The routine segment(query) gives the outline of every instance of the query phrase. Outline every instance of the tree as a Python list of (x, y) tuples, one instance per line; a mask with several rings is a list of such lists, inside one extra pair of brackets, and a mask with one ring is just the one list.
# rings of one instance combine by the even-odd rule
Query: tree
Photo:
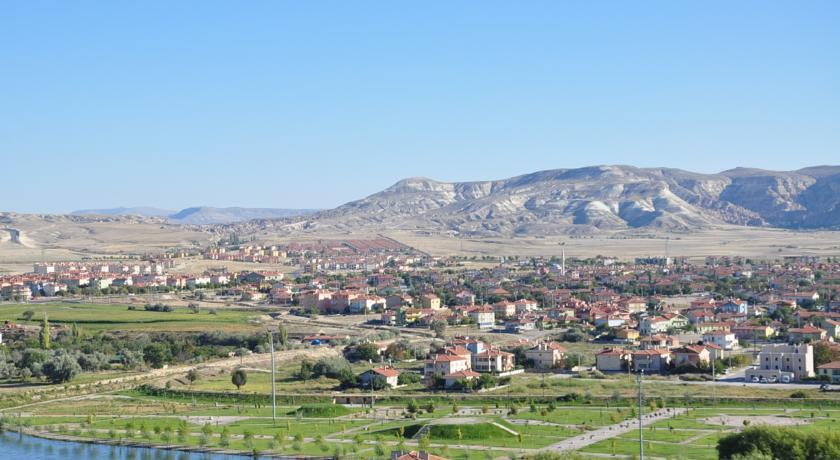
[(27, 321), (31, 321), (35, 313), (33, 310), (27, 310), (23, 312), (21, 316), (22, 316), (23, 320)]
[(278, 344), (285, 348), (288, 343), (288, 332), (284, 324), (282, 322), (278, 324)]
[(79, 345), (84, 337), (84, 330), (78, 326), (74, 321), (71, 326), (71, 335), (74, 344)]
[(834, 361), (840, 360), (840, 352), (823, 342), (818, 342), (813, 345), (814, 357), (814, 367)]
[(306, 381), (312, 378), (313, 374), (313, 364), (307, 360), (302, 360), (297, 376), (300, 379)]
[(446, 330), (447, 324), (444, 320), (433, 320), (430, 324), (430, 329), (434, 331), (437, 338), (443, 338)]
[(162, 343), (155, 342), (148, 345), (144, 348), (143, 353), (144, 360), (153, 368), (161, 368), (166, 364), (172, 360), (172, 356), (170, 348), (166, 345)]
[(379, 347), (371, 342), (366, 342), (360, 344), (356, 346), (353, 356), (358, 360), (371, 361), (379, 361)]
[(191, 386), (195, 381), (199, 380), (199, 374), (197, 370), (193, 368), (188, 371), (186, 375), (187, 380), (189, 381)]
[(243, 369), (240, 368), (233, 371), (231, 375), (231, 380), (232, 384), (236, 386), (238, 391), (247, 383), (247, 372)]
[(46, 312), (43, 318), (42, 325), (40, 333), (39, 338), (40, 347), (45, 350), (50, 349), (51, 345), (50, 328)]
[(44, 363), (41, 370), (45, 377), (52, 383), (63, 383), (69, 381), (79, 373), (81, 369), (77, 361), (69, 354), (63, 352), (55, 355)]

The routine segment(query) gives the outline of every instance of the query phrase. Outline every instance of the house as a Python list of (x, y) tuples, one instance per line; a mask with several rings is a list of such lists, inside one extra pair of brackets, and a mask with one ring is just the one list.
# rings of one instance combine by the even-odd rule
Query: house
[(632, 352), (631, 357), (631, 362), (633, 370), (637, 372), (644, 371), (648, 373), (660, 373), (669, 370), (671, 357), (670, 351), (659, 349), (650, 349), (648, 350), (640, 350)]
[(631, 360), (631, 356), (629, 352), (620, 348), (605, 348), (596, 354), (596, 367), (599, 371), (606, 372), (619, 372), (627, 370)]
[(542, 342), (525, 351), (526, 358), (534, 363), (534, 367), (538, 369), (551, 369), (559, 367), (563, 362), (566, 351), (562, 345), (556, 342), (552, 341), (550, 342)]
[(495, 314), (493, 308), (488, 306), (489, 307), (474, 307), (469, 310), (468, 315), (471, 320), (478, 325), (479, 329), (492, 329), (495, 325)]
[(625, 317), (607, 315), (595, 319), (593, 323), (597, 326), (600, 326), (604, 325), (609, 328), (614, 328), (622, 326), (626, 323)]
[(826, 338), (827, 332), (823, 329), (811, 325), (807, 325), (800, 328), (792, 328), (788, 330), (788, 340), (790, 343), (811, 342), (822, 340)]
[(538, 303), (534, 300), (523, 299), (515, 302), (514, 304), (515, 308), (515, 312), (518, 314), (531, 312), (539, 309)]
[(834, 361), (818, 366), (817, 369), (817, 376), (828, 376), (831, 383), (840, 383), (840, 361)]
[(377, 296), (359, 296), (349, 301), (348, 310), (352, 313), (367, 313), (379, 309), (385, 309), (385, 299)]
[(730, 351), (739, 348), (739, 342), (734, 333), (725, 331), (713, 331), (703, 334), (702, 339), (704, 343), (713, 344), (726, 351)]
[(840, 339), (840, 321), (829, 319), (823, 319), (820, 324), (821, 327), (826, 330), (828, 338)]
[(658, 316), (644, 318), (641, 322), (640, 327), (640, 331), (642, 335), (652, 335), (667, 332), (671, 326), (671, 322), (666, 318)]
[(501, 301), (493, 304), (494, 311), (497, 317), (502, 319), (509, 318), (515, 316), (516, 312), (516, 306), (514, 303), (507, 301)]
[(458, 293), (455, 297), (458, 303), (462, 305), (467, 305), (471, 306), (475, 304), (476, 295), (469, 291), (465, 290)]
[(371, 387), (371, 382), (375, 379), (379, 378), (384, 380), (385, 384), (389, 387), (394, 388), (398, 386), (398, 379), (400, 372), (395, 369), (387, 367), (380, 367), (368, 370), (361, 374), (359, 377), (362, 387)]
[(523, 318), (519, 319), (515, 319), (511, 320), (505, 322), (505, 331), (509, 333), (517, 334), (522, 332), (536, 329), (536, 323), (533, 319), (529, 318)]
[(628, 327), (624, 327), (615, 331), (615, 337), (620, 340), (628, 342), (634, 342), (638, 340), (640, 335), (638, 331), (634, 329)]
[(748, 306), (747, 302), (737, 299), (729, 299), (728, 301), (720, 306), (720, 311), (726, 313), (747, 314), (748, 310)]
[(647, 303), (645, 299), (640, 297), (634, 297), (630, 298), (624, 299), (618, 303), (621, 309), (629, 313), (638, 313), (643, 312), (647, 310)]
[(480, 377), (480, 373), (467, 369), (463, 370), (444, 375), (445, 383), (445, 388), (450, 388), (460, 381), (470, 381), (474, 380), (479, 377)]
[(484, 350), (488, 348), (486, 344), (480, 340), (474, 338), (468, 337), (458, 337), (449, 341), (449, 346), (463, 348), (469, 351), (469, 353), (474, 354), (483, 352)]
[(729, 322), (706, 322), (695, 325), (697, 332), (702, 334), (714, 331), (730, 331), (732, 326)]
[(709, 322), (713, 322), (715, 319), (715, 315), (713, 311), (709, 309), (690, 309), (686, 314), (690, 324), (695, 324)]
[(740, 325), (732, 328), (732, 331), (739, 340), (765, 340), (774, 336), (775, 332), (774, 328), (768, 325), (767, 326), (759, 325)]
[(392, 326), (396, 325), (397, 321), (397, 312), (391, 311), (383, 311), (380, 316), (380, 322), (385, 325), (389, 325)]
[(710, 361), (710, 354), (708, 349), (702, 346), (694, 345), (685, 345), (671, 350), (672, 356), (672, 362), (675, 367), (688, 366), (699, 367), (708, 365)]
[(424, 376), (428, 379), (434, 375), (444, 376), (470, 369), (471, 363), (471, 356), (466, 357), (446, 354), (438, 354), (426, 362), (424, 368)]
[(666, 350), (680, 345), (679, 339), (669, 335), (658, 334), (640, 339), (640, 348), (644, 350), (647, 349), (664, 349)]
[(441, 299), (437, 295), (433, 294), (425, 294), (421, 296), (421, 304), (422, 308), (427, 309), (441, 309)]
[(479, 353), (472, 355), (472, 369), (478, 372), (493, 373), (501, 373), (513, 370), (515, 365), (514, 360), (514, 354), (501, 351), (498, 349), (489, 349)]
[(758, 357), (758, 367), (746, 370), (745, 377), (748, 382), (754, 378), (759, 379), (763, 378), (769, 379), (774, 377), (779, 380), (787, 379), (798, 381), (805, 377), (814, 377), (814, 357), (813, 346), (809, 344), (788, 345), (784, 344), (771, 344), (763, 346)]

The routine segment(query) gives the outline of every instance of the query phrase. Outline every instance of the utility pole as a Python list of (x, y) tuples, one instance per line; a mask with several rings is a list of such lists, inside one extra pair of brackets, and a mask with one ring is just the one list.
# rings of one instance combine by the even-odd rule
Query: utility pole
[(643, 429), (642, 421), (643, 417), (643, 385), (642, 387), (644, 371), (645, 370), (641, 369), (639, 375), (638, 379), (639, 391), (638, 401), (639, 409), (638, 419), (639, 429), (639, 444), (640, 460), (644, 460)]
[(272, 417), (273, 423), (276, 427), (276, 367), (275, 363), (274, 342), (274, 333), (269, 331), (270, 341), (271, 365), (271, 378), (272, 400)]
[(716, 403), (716, 351), (713, 347), (712, 352), (712, 360), (711, 364), (712, 376), (712, 384), (711, 382), (713, 393), (713, 401)]

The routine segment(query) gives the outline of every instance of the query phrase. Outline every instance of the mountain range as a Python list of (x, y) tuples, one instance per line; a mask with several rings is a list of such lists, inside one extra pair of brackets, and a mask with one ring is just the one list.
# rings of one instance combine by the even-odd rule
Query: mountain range
[(268, 219), (283, 218), (306, 215), (316, 212), (316, 210), (302, 209), (260, 208), (226, 207), (222, 208), (212, 207), (191, 207), (176, 211), (150, 207), (118, 207), (119, 208), (77, 210), (70, 214), (74, 215), (134, 216), (149, 217), (158, 217), (166, 219), (169, 223), (192, 225), (226, 224), (258, 219)]
[(570, 169), (554, 169), (498, 180), (467, 182), (442, 182), (420, 177), (404, 179), (382, 191), (331, 210), (322, 211), (289, 221), (290, 228), (312, 230), (325, 228), (346, 231), (378, 228), (456, 232), (469, 235), (536, 235), (582, 233), (638, 228), (685, 231), (728, 224), (795, 229), (840, 229), (840, 166), (816, 166), (793, 171), (770, 171), (746, 168), (738, 168), (714, 174), (704, 174), (675, 169), (607, 165)]

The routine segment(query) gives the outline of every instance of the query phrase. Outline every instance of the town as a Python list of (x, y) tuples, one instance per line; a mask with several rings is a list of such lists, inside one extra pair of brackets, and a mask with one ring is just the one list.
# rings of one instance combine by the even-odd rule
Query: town
[[(468, 456), (482, 450), (445, 434), (459, 414), (473, 414), (477, 430), (507, 430), (514, 439), (491, 444), (492, 450), (534, 452), (575, 449), (581, 452), (615, 453), (613, 436), (543, 434), (537, 443), (529, 423), (552, 423), (583, 410), (569, 405), (566, 416), (552, 415), (556, 401), (632, 401), (637, 378), (654, 382), (646, 396), (663, 407), (690, 399), (704, 404), (792, 396), (825, 404), (836, 400), (832, 393), (840, 388), (840, 261), (831, 258), (799, 257), (780, 259), (647, 257), (638, 259), (553, 257), (433, 257), (392, 240), (378, 238), (282, 244), (224, 242), (199, 252), (165, 251), (155, 256), (35, 263), (29, 273), (0, 276), (2, 333), (0, 382), (46, 382), (40, 397), (90, 393), (72, 382), (95, 381), (136, 397), (155, 398), (164, 390), (183, 398), (240, 395), (243, 387), (256, 397), (274, 394), (264, 371), (271, 346), (278, 348), (282, 402), (303, 394), (332, 404), (311, 406), (316, 413), (354, 407), (378, 407), (374, 413), (343, 409), (348, 422), (361, 425), (370, 413), (420, 433), (399, 438), (390, 450), (407, 452), (413, 444), (420, 454), (462, 452)], [(245, 443), (248, 451), (304, 453), (325, 449), (340, 457), (380, 451), (356, 436), (352, 450), (341, 444), (354, 430), (335, 427), (321, 441), (295, 438), (291, 431), (261, 449), (233, 424), (234, 438), (217, 445), (225, 451)], [(417, 417), (424, 402), (454, 405), (450, 416), (429, 406), (426, 417)], [(502, 412), (486, 412), (486, 403), (503, 394), (508, 399)], [(112, 439), (131, 438), (131, 427), (111, 427)], [(216, 264), (190, 274), (183, 268), (206, 259)], [(652, 421), (687, 416), (650, 409)], [(48, 436), (74, 435), (58, 425), (41, 429)], [(228, 263), (246, 263), (249, 270), (226, 269)], [(618, 419), (615, 436), (632, 428)], [(479, 404), (479, 415), (456, 405)], [(417, 427), (405, 425), (405, 418), (427, 421)], [(674, 390), (688, 385), (695, 389), (677, 396)], [(94, 425), (88, 423), (88, 436), (100, 437)], [(22, 401), (11, 396), (5, 403), (11, 407)], [(400, 400), (409, 400), (407, 408), (393, 406)], [(373, 421), (365, 430), (383, 431)], [(671, 448), (664, 442), (650, 448)]]

